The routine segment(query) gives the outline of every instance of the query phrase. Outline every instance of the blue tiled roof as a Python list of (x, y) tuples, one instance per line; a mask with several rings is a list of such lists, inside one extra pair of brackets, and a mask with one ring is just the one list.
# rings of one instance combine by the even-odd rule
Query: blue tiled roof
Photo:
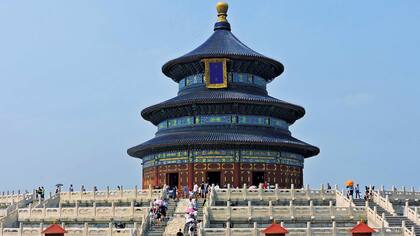
[(285, 149), (289, 148), (306, 157), (317, 155), (320, 152), (318, 148), (301, 141), (288, 135), (283, 134), (269, 135), (268, 134), (244, 133), (232, 131), (200, 131), (189, 130), (185, 132), (177, 132), (160, 135), (144, 143), (129, 149), (128, 154), (132, 156), (136, 156), (140, 157), (169, 147), (172, 149), (181, 148), (198, 148), (204, 146), (218, 146), (225, 145), (232, 146), (239, 145), (243, 147), (245, 145), (254, 147), (269, 148), (274, 147)]
[[(300, 118), (306, 113), (303, 107), (286, 102), (272, 97), (267, 95), (259, 95), (240, 92), (229, 90), (212, 90), (206, 89), (204, 90), (177, 96), (173, 98), (163, 102), (146, 108), (142, 111), (142, 115), (145, 119), (149, 120), (149, 115), (153, 112), (166, 108), (175, 107), (186, 105), (205, 103), (205, 104), (226, 103), (244, 103), (260, 105), (269, 105), (271, 106), (295, 111), (296, 115), (295, 120)], [(295, 121), (293, 120), (291, 123)]]
[(170, 61), (163, 65), (162, 69), (163, 73), (177, 81), (184, 76), (189, 74), (198, 73), (203, 70), (200, 60), (204, 58), (225, 57), (231, 59), (231, 66), (233, 71), (246, 61), (250, 64), (243, 67), (241, 72), (248, 72), (243, 70), (247, 70), (253, 74), (257, 74), (270, 81), (282, 73), (284, 69), (283, 65), (279, 62), (254, 51), (247, 46), (234, 36), (230, 30), (230, 26), (226, 27), (227, 22), (220, 22), (216, 24), (214, 33), (202, 45), (190, 52), (180, 57)]

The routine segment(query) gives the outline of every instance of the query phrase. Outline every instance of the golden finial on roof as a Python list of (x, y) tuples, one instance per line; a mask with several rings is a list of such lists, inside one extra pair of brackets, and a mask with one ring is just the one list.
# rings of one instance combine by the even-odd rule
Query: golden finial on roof
[(218, 22), (227, 22), (226, 17), (227, 17), (228, 5), (226, 2), (218, 2), (216, 6), (216, 7), (218, 14)]

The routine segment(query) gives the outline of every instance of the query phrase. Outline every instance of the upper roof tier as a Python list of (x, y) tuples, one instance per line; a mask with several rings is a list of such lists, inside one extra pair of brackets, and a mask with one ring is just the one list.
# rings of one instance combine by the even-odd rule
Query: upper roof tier
[(277, 61), (252, 50), (232, 34), (230, 24), (226, 21), (227, 11), (227, 4), (220, 3), (217, 5), (218, 15), (218, 22), (215, 23), (214, 32), (202, 45), (190, 52), (178, 58), (169, 61), (163, 65), (162, 70), (165, 75), (177, 82), (187, 76), (204, 72), (204, 64), (200, 61), (205, 58), (226, 58), (230, 59), (228, 66), (229, 71), (254, 74), (260, 76), (268, 81), (270, 81), (281, 74), (284, 70), (283, 65)]

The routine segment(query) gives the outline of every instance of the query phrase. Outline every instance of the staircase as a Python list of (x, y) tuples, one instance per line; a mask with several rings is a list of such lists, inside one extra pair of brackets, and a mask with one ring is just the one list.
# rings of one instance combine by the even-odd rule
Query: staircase
[(167, 223), (171, 217), (173, 217), (177, 203), (176, 201), (172, 199), (168, 199), (168, 208), (166, 214), (166, 219), (162, 219), (162, 220), (160, 223), (152, 222), (148, 229), (146, 231), (145, 235), (150, 236), (161, 236), (164, 234)]
[(203, 205), (205, 198), (199, 198), (197, 204), (197, 221), (202, 221), (203, 219), (203, 208), (206, 206), (203, 206)]
[[(413, 226), (414, 228), (415, 235), (416, 235), (420, 236), (420, 227), (406, 217), (402, 215), (395, 215), (395, 216), (391, 214), (383, 208), (371, 200), (369, 200), (368, 203), (369, 208), (373, 209), (376, 206), (378, 216), (379, 214), (381, 217), (384, 212), (386, 222), (388, 222), (389, 226), (392, 227), (402, 227), (402, 222), (405, 221), (405, 225), (410, 231)], [(365, 206), (365, 202), (364, 199), (354, 199), (353, 201), (356, 206)]]

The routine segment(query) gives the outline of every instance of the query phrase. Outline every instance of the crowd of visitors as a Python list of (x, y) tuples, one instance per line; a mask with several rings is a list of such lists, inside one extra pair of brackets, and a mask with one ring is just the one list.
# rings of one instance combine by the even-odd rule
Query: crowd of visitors
[[(358, 183), (354, 185), (347, 185), (346, 188), (346, 196), (347, 198), (358, 199), (362, 199), (361, 195), (360, 186)], [(375, 186), (365, 186), (365, 193), (363, 199), (366, 201), (370, 200), (372, 197)]]
[(194, 184), (192, 189), (189, 189), (188, 186), (183, 186), (182, 189), (182, 197), (187, 198), (201, 196), (199, 197), (205, 198), (209, 192), (210, 186), (210, 184), (202, 182), (200, 186), (196, 183)]
[(190, 197), (189, 200), (188, 205), (185, 216), (186, 220), (185, 229), (184, 227), (184, 232), (189, 232), (187, 233), (191, 236), (193, 236), (196, 230), (198, 221), (197, 219), (198, 211), (198, 201), (197, 197), (195, 198)]
[(152, 207), (149, 212), (150, 220), (151, 220), (151, 224), (154, 224), (159, 225), (161, 222), (166, 220), (166, 214), (168, 207), (168, 203), (166, 200), (158, 199), (154, 199), (153, 204), (152, 202)]

